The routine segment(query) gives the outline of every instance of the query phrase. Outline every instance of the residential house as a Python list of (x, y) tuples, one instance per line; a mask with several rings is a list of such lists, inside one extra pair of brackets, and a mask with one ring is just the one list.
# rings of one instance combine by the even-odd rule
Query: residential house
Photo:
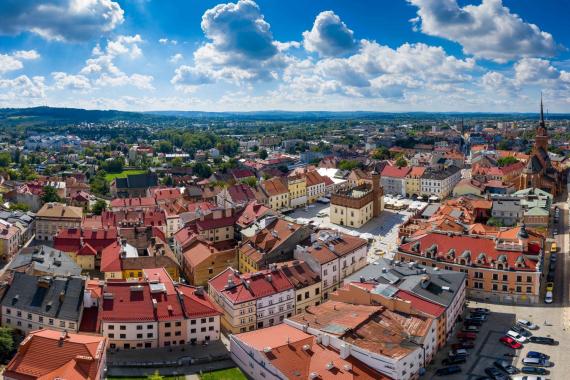
[(33, 276), (51, 276), (55, 277), (60, 276), (64, 277), (69, 276), (81, 276), (82, 268), (66, 253), (50, 247), (42, 245), (43, 246), (25, 247), (11, 260), (6, 269), (8, 273), (19, 272), (26, 273)]
[(493, 219), (502, 225), (507, 226), (513, 226), (523, 219), (523, 208), (521, 203), (521, 199), (517, 197), (507, 196), (502, 196), (498, 195), (492, 197), (493, 204), (491, 214)]
[(52, 241), (54, 237), (60, 229), (71, 228), (78, 228), (81, 226), (83, 211), (81, 208), (73, 206), (69, 206), (59, 203), (46, 203), (38, 212), (36, 215), (36, 239), (39, 240)]
[(341, 233), (335, 230), (321, 230), (312, 234), (310, 240), (309, 245), (298, 245), (294, 253), (295, 259), (305, 261), (312, 270), (319, 274), (322, 280), (322, 298), (327, 300), (329, 293), (337, 289), (342, 282), (344, 278), (359, 270), (366, 265), (368, 246), (367, 241), (361, 238)]
[(405, 179), (405, 188), (406, 196), (409, 197), (419, 196), (421, 193), (421, 178), (425, 172), (426, 168), (421, 166), (412, 166)]
[(449, 196), (452, 192), (454, 187), (461, 180), (461, 169), (453, 165), (452, 165), (440, 170), (429, 168), (425, 170), (421, 178), (421, 196), (434, 196), (439, 199), (443, 199)]
[(275, 211), (279, 211), (290, 207), (289, 192), (287, 180), (281, 177), (274, 177), (267, 180), (261, 182), (261, 185), (264, 189), (268, 197), (268, 206)]
[(325, 177), (322, 176), (315, 170), (305, 172), (306, 183), (307, 203), (310, 204), (314, 203), (316, 200), (326, 195), (326, 182)]
[(9, 287), (0, 303), (2, 312), (2, 325), (13, 328), (24, 333), (44, 328), (62, 331), (78, 332), (83, 309), (83, 296), (85, 280), (79, 277), (57, 277), (35, 276), (20, 272), (14, 272), (12, 280)]
[(49, 329), (41, 329), (29, 333), (19, 345), (17, 352), (3, 371), (3, 380), (32, 380), (55, 379), (91, 380), (101, 380), (105, 379), (106, 359), (106, 338), (100, 336), (62, 332)]
[(215, 243), (198, 237), (190, 242), (184, 249), (181, 258), (181, 266), (185, 277), (191, 285), (200, 286), (206, 286), (209, 280), (217, 275), (229, 267), (238, 267), (237, 243), (231, 240)]
[(291, 208), (297, 208), (306, 206), (307, 202), (307, 184), (305, 176), (301, 175), (295, 175), (287, 177), (287, 183), (289, 195), (289, 203)]
[(305, 311), (310, 306), (318, 306), (322, 300), (322, 283), (320, 274), (312, 270), (308, 264), (301, 261), (296, 260), (277, 264), (280, 271), (284, 274), (295, 289), (295, 309), (297, 314)]
[(143, 197), (147, 196), (150, 188), (158, 186), (158, 176), (154, 173), (142, 173), (140, 174), (129, 174), (125, 177), (116, 178), (111, 182), (110, 189), (111, 195), (115, 198), (124, 198)]
[(390, 165), (386, 165), (381, 173), (381, 184), (386, 194), (392, 194), (396, 195), (398, 194), (404, 196), (406, 195), (406, 179), (411, 170), (409, 167), (399, 167)]

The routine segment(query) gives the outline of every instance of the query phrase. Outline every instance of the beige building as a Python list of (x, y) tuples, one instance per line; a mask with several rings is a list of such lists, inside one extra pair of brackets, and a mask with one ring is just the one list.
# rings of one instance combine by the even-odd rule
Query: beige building
[(424, 173), (426, 169), (425, 167), (412, 167), (410, 171), (407, 175), (405, 179), (405, 190), (407, 197), (411, 197), (414, 195), (419, 196), (421, 192), (421, 178)]
[(60, 229), (69, 228), (78, 228), (81, 226), (82, 216), (82, 209), (79, 207), (69, 206), (59, 203), (46, 203), (38, 212), (36, 218), (36, 240), (46, 240), (51, 241)]
[(8, 258), (16, 254), (18, 250), (21, 233), (20, 229), (14, 225), (10, 223), (0, 219), (0, 257)]
[(279, 211), (290, 207), (289, 198), (289, 192), (286, 180), (280, 177), (273, 177), (273, 178), (263, 181), (261, 185), (265, 191), (268, 197), (268, 206), (275, 211)]
[(295, 313), (298, 314), (306, 311), (307, 308), (311, 306), (317, 306), (321, 303), (322, 289), (322, 283), (320, 274), (312, 270), (310, 266), (304, 262), (295, 260), (290, 262), (283, 263), (278, 265), (279, 268), (295, 288)]
[(374, 217), (378, 216), (383, 209), (383, 190), (379, 183), (380, 175), (376, 173), (372, 174), (373, 180), (372, 186), (366, 184), (339, 191), (331, 196), (330, 217), (330, 221), (335, 224), (358, 228), (365, 224)]

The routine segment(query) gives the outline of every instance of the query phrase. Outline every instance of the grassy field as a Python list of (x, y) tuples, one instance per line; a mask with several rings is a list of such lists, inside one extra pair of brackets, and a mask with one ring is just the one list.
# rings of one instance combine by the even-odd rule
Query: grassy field
[(239, 368), (232, 368), (228, 369), (204, 373), (200, 377), (201, 380), (247, 380), (247, 377), (243, 374)]
[(123, 171), (120, 173), (109, 173), (105, 175), (105, 179), (110, 182), (111, 181), (116, 178), (123, 178), (130, 174), (140, 174), (145, 173), (145, 170), (137, 169), (133, 169), (135, 170), (127, 170)]
[[(110, 380), (146, 380), (149, 378), (147, 377), (108, 377), (105, 379)], [(162, 376), (163, 379), (168, 380), (185, 380), (185, 376)]]

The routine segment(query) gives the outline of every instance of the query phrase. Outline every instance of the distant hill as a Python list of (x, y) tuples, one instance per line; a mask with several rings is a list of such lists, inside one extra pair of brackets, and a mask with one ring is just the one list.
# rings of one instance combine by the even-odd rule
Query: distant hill
[[(89, 110), (73, 108), (32, 107), (34, 108), (8, 108), (0, 109), (0, 126), (36, 126), (63, 125), (84, 122), (108, 122), (120, 120), (153, 123), (168, 123), (172, 121), (186, 122), (190, 120), (201, 121), (220, 121), (225, 120), (248, 121), (296, 121), (355, 120), (369, 121), (378, 120), (411, 120), (478, 119), (513, 120), (534, 119), (539, 116), (535, 113), (487, 113), (483, 112), (471, 113), (452, 113), (408, 112), (396, 113), (364, 111), (344, 112), (318, 111), (281, 111), (229, 112), (177, 111), (128, 112), (113, 110)], [(570, 119), (570, 114), (550, 114), (549, 119)]]

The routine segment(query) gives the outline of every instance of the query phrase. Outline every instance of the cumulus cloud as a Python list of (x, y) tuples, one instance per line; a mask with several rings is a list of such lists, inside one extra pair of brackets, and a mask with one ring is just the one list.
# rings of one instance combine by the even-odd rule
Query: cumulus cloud
[(186, 92), (192, 92), (196, 90), (198, 86), (205, 84), (213, 83), (212, 75), (211, 73), (197, 68), (192, 66), (182, 65), (175, 70), (175, 76), (171, 79), (171, 83), (176, 86), (177, 89), (182, 90)]
[(358, 48), (358, 42), (355, 40), (353, 31), (348, 28), (345, 23), (341, 21), (340, 17), (331, 11), (324, 11), (319, 14), (314, 21), (313, 28), (309, 31), (303, 32), (303, 45), (308, 52), (317, 52), (320, 56), (332, 57), (341, 56), (352, 53)]
[(86, 76), (82, 75), (71, 75), (64, 72), (52, 72), (51, 74), (54, 80), (54, 87), (60, 90), (66, 89), (70, 90), (81, 91), (86, 91), (91, 89), (91, 85), (90, 81)]
[(125, 55), (132, 59), (136, 59), (142, 57), (142, 51), (138, 44), (143, 42), (142, 38), (138, 35), (130, 36), (122, 35), (113, 40), (109, 40), (107, 44), (107, 54), (112, 56)]
[(0, 26), (0, 34), (14, 35), (24, 32), (36, 33), (47, 40), (85, 41), (103, 34), (112, 30), (124, 20), (124, 12), (117, 2), (110, 0), (8, 0), (0, 2), (0, 12), (2, 19)]
[(179, 62), (184, 58), (182, 54), (178, 53), (173, 55), (172, 55), (169, 60), (171, 63), (175, 64)]
[(166, 38), (160, 38), (159, 41), (160, 44), (165, 45), (177, 45), (179, 41)]
[(24, 60), (36, 60), (40, 58), (40, 54), (35, 50), (19, 50), (21, 51), (17, 51), (12, 54), (15, 58), (18, 58)]
[(23, 68), (23, 65), (21, 61), (17, 59), (10, 55), (2, 54), (0, 54), (0, 74), (8, 72), (13, 71), (19, 70)]
[(418, 8), (417, 18), (411, 20), (416, 28), (429, 35), (445, 38), (457, 42), (462, 45), (465, 53), (481, 58), (502, 62), (530, 56), (553, 56), (558, 48), (551, 34), (540, 30), (536, 25), (525, 22), (519, 15), (511, 13), (509, 9), (502, 4), (502, 0), (483, 0), (480, 5), (469, 5), (462, 7), (458, 5), (457, 0), (407, 0)]
[(514, 65), (515, 75), (515, 82), (520, 85), (555, 80), (560, 77), (560, 71), (551, 65), (550, 61), (538, 58), (523, 58)]
[(154, 78), (149, 75), (136, 74), (129, 75), (122, 73), (119, 75), (110, 75), (104, 72), (100, 77), (95, 80), (95, 85), (102, 87), (111, 87), (128, 86), (132, 86), (139, 89), (145, 89), (150, 90), (154, 89), (152, 82)]
[[(286, 64), (286, 57), (281, 54), (280, 48), (284, 49), (285, 45), (279, 45), (274, 41), (269, 24), (265, 20), (257, 4), (251, 0), (241, 0), (236, 3), (219, 4), (205, 12), (202, 17), (201, 27), (205, 35), (210, 41), (203, 45), (194, 52), (194, 66), (200, 69), (193, 72), (209, 76), (211, 80), (225, 80), (237, 83), (260, 80), (271, 80), (278, 77), (278, 71), (284, 68)], [(186, 68), (185, 72), (190, 73)]]
[(0, 90), (5, 90), (3, 95), (5, 99), (26, 98), (31, 99), (44, 98), (46, 89), (45, 82), (45, 78), (41, 76), (35, 76), (31, 78), (26, 75), (22, 75), (12, 79), (0, 79)]

